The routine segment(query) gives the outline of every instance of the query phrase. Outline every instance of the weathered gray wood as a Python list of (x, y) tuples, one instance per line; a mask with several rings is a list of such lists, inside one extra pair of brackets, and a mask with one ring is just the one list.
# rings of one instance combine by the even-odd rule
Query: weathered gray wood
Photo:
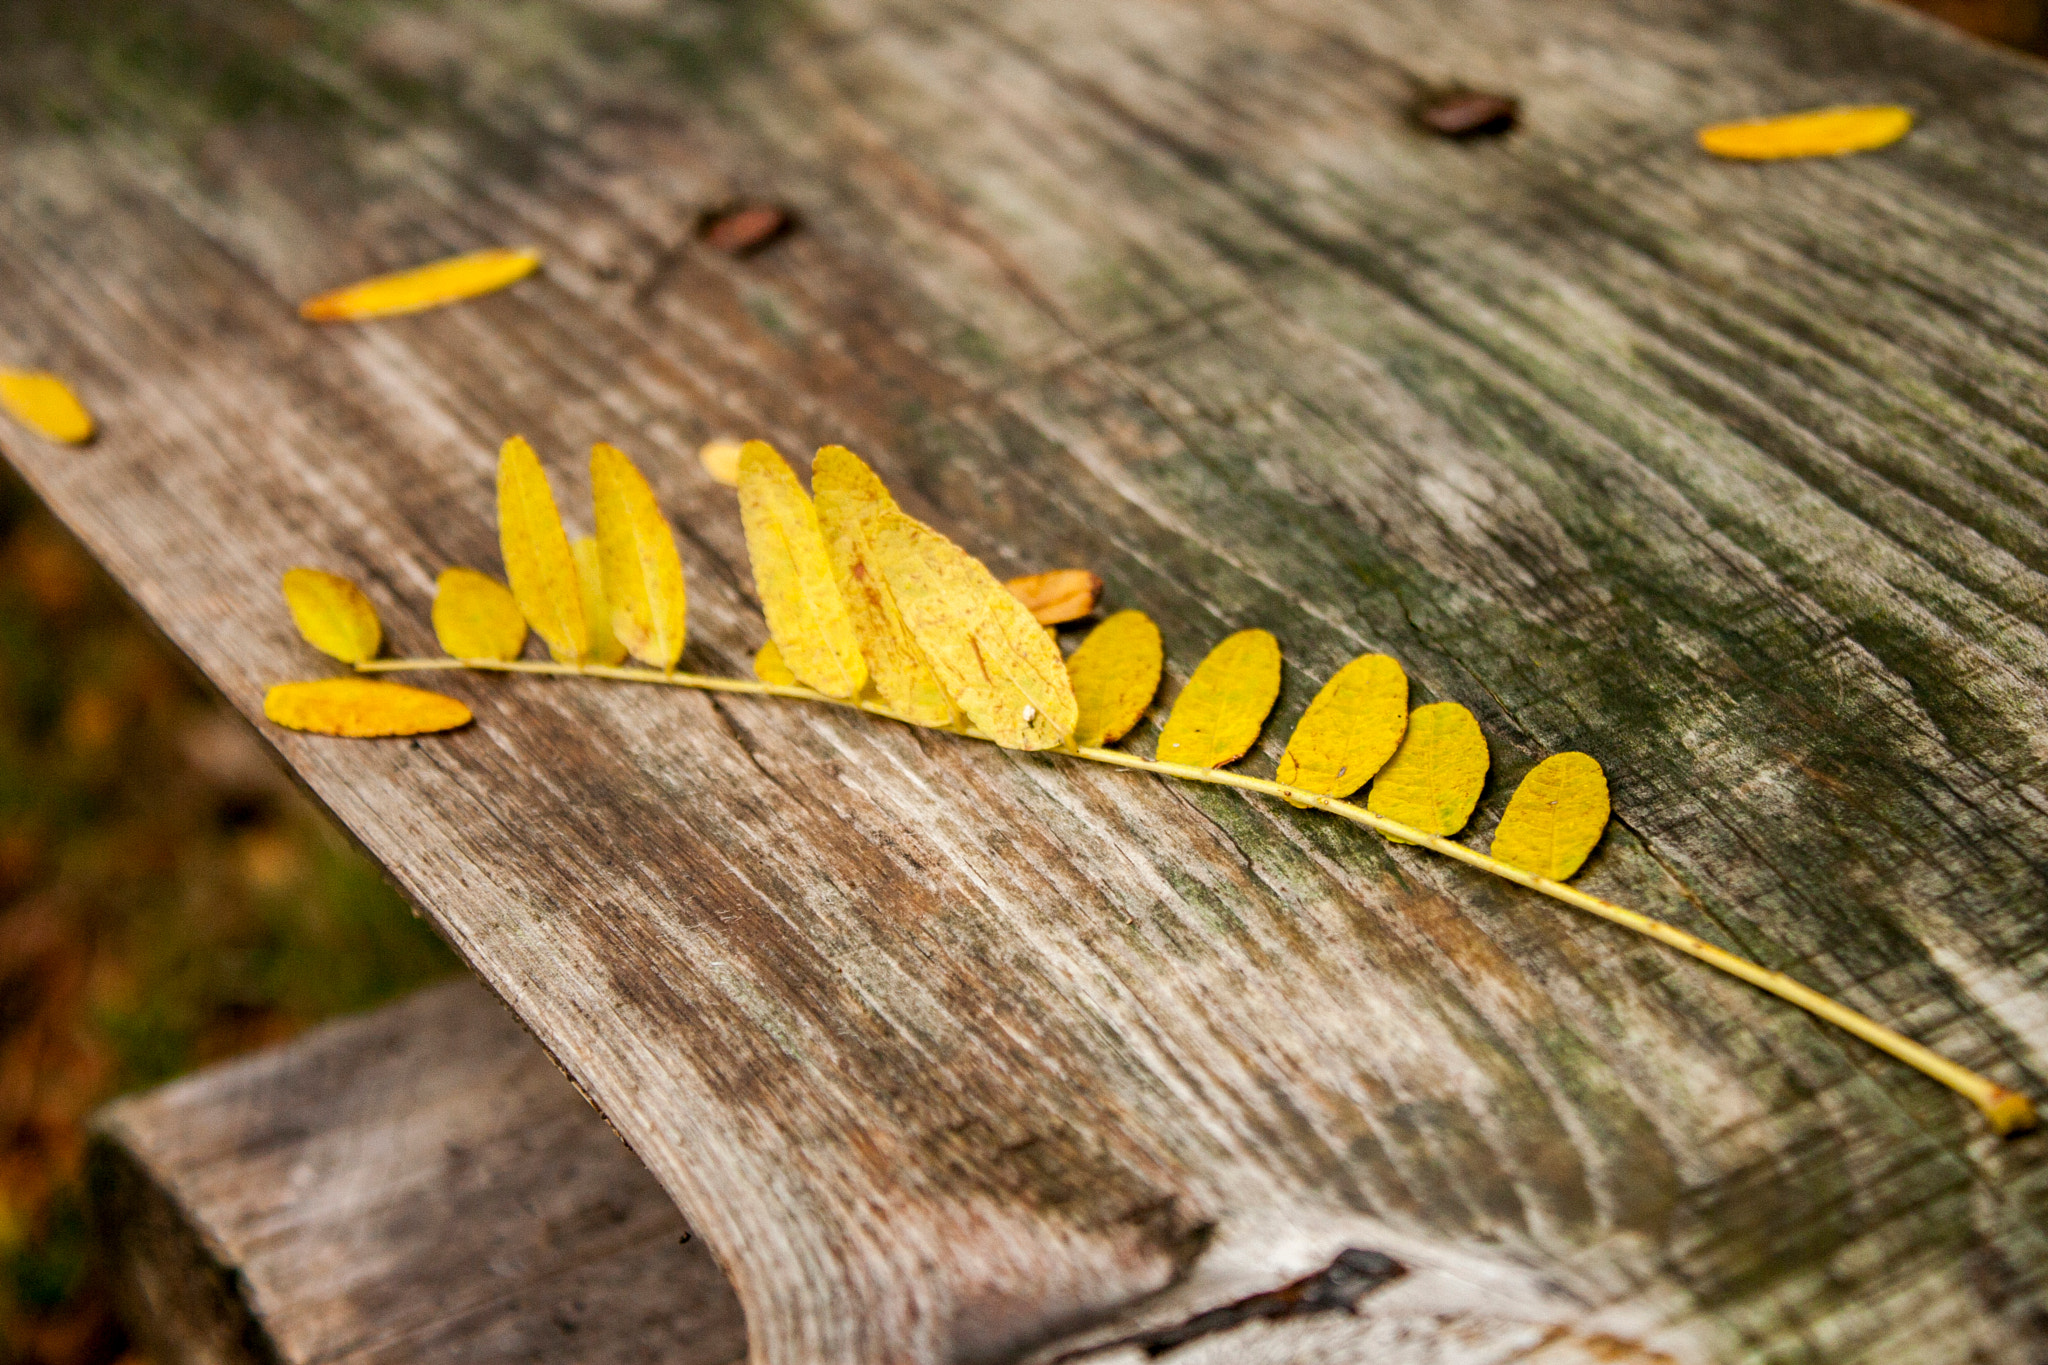
[[(534, 438), (575, 506), (586, 444), (614, 438), (649, 465), (693, 573), (691, 666), (740, 672), (760, 638), (730, 496), (695, 468), (694, 444), (725, 430), (860, 449), (907, 502), (1007, 572), (1084, 562), (1162, 622), (1176, 678), (1228, 629), (1274, 628), (1293, 665), (1264, 757), (1323, 675), (1368, 647), (1399, 655), (1428, 697), (1474, 706), (1497, 753), (1477, 838), (1542, 752), (1583, 747), (1609, 766), (1619, 817), (1585, 884), (1763, 959), (2038, 1097), (2048, 1068), (2043, 714), (2048, 705), (2048, 85), (2038, 67), (1847, 0), (1116, 0), (452, 3), (220, 0), (78, 13), (84, 0), (16, 0), (0, 188), (0, 341), (77, 379), (107, 429), (83, 454), (5, 436), (9, 456), (236, 704), (253, 715), (265, 684), (327, 671), (294, 637), (274, 591), (282, 567), (314, 562), (362, 580), (402, 651), (427, 650), (431, 576), (450, 561), (492, 567), (491, 452), (509, 430)], [(596, 1100), (729, 1268), (762, 1361), (991, 1360), (1106, 1319), (1105, 1338), (1287, 1281), (1352, 1245), (1482, 1259), (1564, 1296), (1580, 1324), (1681, 1356), (1846, 1362), (2029, 1360), (2048, 1350), (2048, 1141), (1995, 1142), (1950, 1094), (1768, 998), (1455, 867), (1289, 810), (795, 707), (597, 684), (453, 678), (479, 725), (416, 745), (270, 737)], [(461, 246), (530, 239), (551, 253), (546, 278), (465, 308), (371, 328), (309, 330), (289, 306), (315, 288)], [(1871, 97), (1916, 106), (1923, 126), (1883, 155), (1776, 167), (1707, 163), (1689, 140), (1705, 120)], [(1459, 82), (1518, 94), (1525, 130), (1478, 146), (1430, 139), (1405, 114), (1417, 94)], [(744, 261), (694, 242), (698, 213), (740, 195), (791, 203), (802, 230)]]
[(110, 1107), (97, 1119), (92, 1162), (96, 1203), (127, 1314), (162, 1364), (398, 1365), (402, 1362), (578, 1362), (582, 1365), (721, 1365), (744, 1357), (745, 1333), (737, 1302), (702, 1242), (691, 1241), (671, 1202), (508, 1013), (472, 982), (457, 982)]

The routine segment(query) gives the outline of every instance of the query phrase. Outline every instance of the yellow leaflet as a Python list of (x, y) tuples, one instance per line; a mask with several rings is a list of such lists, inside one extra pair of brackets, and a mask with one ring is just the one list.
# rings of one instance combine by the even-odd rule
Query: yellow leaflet
[(1462, 704), (1445, 702), (1422, 706), (1410, 714), (1405, 735), (1390, 762), (1377, 774), (1366, 806), (1369, 811), (1437, 835), (1452, 836), (1466, 825), (1481, 793), (1490, 761), (1487, 744), (1475, 718)]
[(1159, 628), (1141, 611), (1127, 610), (1112, 615), (1097, 626), (1066, 661), (1077, 703), (1078, 716), (1072, 740), (1081, 747), (1097, 747), (1118, 741), (1136, 725), (1155, 696), (1162, 672), (1163, 650)]
[(686, 591), (684, 575), (671, 530), (663, 518), (648, 483), (622, 451), (601, 442), (593, 448), (591, 464), (596, 533), (604, 597), (612, 606), (610, 622), (613, 635), (639, 660), (664, 670), (673, 669), (683, 648), (686, 628)]
[(959, 713), (906, 625), (887, 582), (877, 567), (871, 532), (876, 517), (900, 510), (871, 468), (844, 446), (821, 448), (812, 466), (812, 487), (820, 527), (827, 540), (834, 577), (848, 609), (876, 692), (891, 709), (920, 726), (949, 726)]
[(1265, 630), (1241, 630), (1221, 642), (1203, 660), (1177, 698), (1162, 731), (1155, 756), (1159, 760), (1206, 768), (1222, 767), (1241, 757), (1255, 742), (1277, 698), (1281, 679), (1281, 653), (1275, 637)]
[(346, 737), (377, 737), (409, 735), (453, 729), (469, 723), (473, 717), (467, 706), (445, 695), (392, 683), (345, 677), (282, 684), (271, 687), (265, 695), (264, 714), (269, 720), (295, 730)]
[(542, 253), (532, 248), (495, 248), (459, 255), (413, 269), (377, 277), (313, 297), (301, 305), (300, 314), (306, 320), (322, 322), (362, 320), (417, 312), (491, 293), (526, 277), (539, 267)]
[(373, 605), (349, 579), (313, 568), (295, 567), (283, 574), (281, 587), (294, 621), (306, 641), (330, 656), (351, 664), (374, 659), (381, 643), (381, 626)]
[(92, 439), (96, 431), (94, 419), (62, 379), (50, 373), (0, 370), (0, 404), (19, 421), (52, 440), (68, 444), (84, 444)]
[(1077, 702), (1060, 649), (1020, 602), (979, 562), (942, 535), (896, 510), (875, 516), (869, 530), (876, 562), (914, 640), (948, 694), (979, 730), (1006, 748), (1036, 750), (1063, 744), (1076, 726)]
[(450, 656), (461, 659), (513, 660), (521, 653), (528, 633), (528, 626), (511, 592), (498, 581), (470, 568), (452, 567), (439, 574), (431, 618), (438, 641)]
[(817, 513), (784, 459), (764, 441), (747, 441), (740, 456), (738, 490), (745, 537), (766, 622), (784, 662), (797, 679), (826, 696), (851, 699), (867, 680), (867, 669), (852, 620), (837, 584)]
[(1602, 767), (1590, 756), (1576, 751), (1551, 755), (1532, 769), (1518, 786), (1495, 833), (1490, 853), (1497, 859), (1555, 881), (1564, 881), (1578, 870), (1601, 837), (1610, 813), (1608, 790)]
[(580, 662), (612, 666), (623, 662), (627, 652), (625, 645), (617, 639), (612, 626), (616, 613), (604, 593), (598, 541), (593, 537), (584, 537), (574, 541), (571, 547), (582, 608), (589, 633), (590, 644)]
[(591, 633), (571, 551), (547, 479), (531, 446), (522, 438), (514, 435), (503, 444), (498, 479), (498, 507), (502, 555), (511, 589), (523, 615), (545, 642), (556, 663), (575, 663), (590, 651)]
[(773, 640), (770, 640), (761, 647), (754, 658), (753, 666), (756, 677), (761, 681), (778, 686), (793, 686), (798, 684), (794, 674), (790, 672)]
[(701, 466), (714, 481), (729, 487), (737, 487), (739, 458), (743, 442), (728, 438), (718, 438), (703, 444), (698, 453)]
[(1348, 797), (1373, 777), (1395, 752), (1407, 728), (1408, 680), (1399, 663), (1385, 654), (1369, 654), (1352, 660), (1330, 679), (1311, 702), (1295, 729), (1275, 775), (1281, 784), (1336, 797)]
[(1104, 586), (1101, 577), (1085, 569), (1063, 569), (1043, 572), (1006, 581), (1005, 587), (1022, 602), (1041, 625), (1051, 626), (1082, 619), (1094, 612)]
[(1696, 136), (1701, 147), (1714, 155), (1738, 159), (1761, 160), (1840, 155), (1877, 149), (1900, 140), (1913, 125), (1913, 113), (1900, 106), (1845, 106), (1801, 112), (1778, 117), (1703, 127)]

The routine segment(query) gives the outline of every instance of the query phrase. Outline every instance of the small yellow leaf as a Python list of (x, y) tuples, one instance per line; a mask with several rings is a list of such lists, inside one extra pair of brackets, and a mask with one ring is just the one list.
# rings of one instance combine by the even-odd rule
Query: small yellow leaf
[(623, 452), (602, 442), (593, 448), (591, 468), (597, 543), (605, 600), (612, 604), (611, 632), (636, 659), (663, 670), (673, 669), (684, 646), (686, 623), (686, 584), (674, 539), (646, 480)]
[(738, 490), (745, 537), (762, 606), (771, 636), (794, 677), (828, 697), (852, 698), (867, 680), (867, 669), (852, 620), (838, 587), (816, 510), (782, 456), (764, 441), (747, 441), (740, 457)]
[(392, 683), (353, 678), (330, 678), (272, 686), (266, 693), (263, 712), (270, 721), (295, 730), (346, 737), (378, 737), (410, 735), (453, 729), (469, 723), (473, 715), (463, 703), (441, 694)]
[(981, 732), (1006, 748), (1032, 750), (1064, 744), (1077, 722), (1077, 702), (1060, 649), (1024, 607), (982, 564), (939, 533), (896, 510), (875, 517), (870, 534), (876, 562), (911, 635), (949, 696)]
[(490, 293), (525, 278), (540, 266), (541, 252), (531, 248), (495, 248), (459, 255), (413, 269), (376, 277), (314, 297), (303, 303), (299, 312), (305, 320), (321, 322), (363, 320), (418, 312)]
[(1156, 752), (1157, 760), (1204, 768), (1222, 767), (1243, 756), (1253, 746), (1278, 696), (1281, 677), (1281, 652), (1273, 634), (1254, 628), (1233, 634), (1217, 645), (1199, 665), (1176, 700), (1163, 729)]
[(959, 713), (905, 623), (891, 591), (877, 565), (871, 534), (877, 517), (900, 510), (878, 477), (853, 452), (839, 445), (822, 448), (813, 463), (812, 483), (819, 524), (827, 540), (834, 575), (856, 631), (872, 685), (888, 707), (910, 722), (928, 726), (949, 726)]
[(1348, 797), (1371, 779), (1397, 750), (1408, 723), (1408, 680), (1399, 663), (1385, 654), (1370, 654), (1351, 660), (1324, 685), (1303, 714), (1280, 761), (1276, 778), (1281, 784), (1336, 797)]
[(1699, 145), (1709, 153), (1726, 158), (1761, 160), (1841, 155), (1877, 149), (1898, 141), (1912, 128), (1913, 113), (1900, 106), (1844, 106), (1802, 112), (1777, 117), (1722, 124), (1702, 128), (1697, 135)]
[(626, 658), (627, 649), (616, 637), (612, 625), (617, 613), (604, 594), (599, 545), (594, 537), (583, 537), (572, 543), (571, 547), (582, 608), (589, 633), (590, 645), (579, 662), (615, 666)]
[(702, 467), (714, 481), (728, 487), (737, 487), (739, 458), (743, 443), (736, 439), (720, 437), (701, 445), (698, 455)]
[(1081, 747), (1098, 747), (1121, 740), (1139, 721), (1157, 693), (1163, 666), (1163, 646), (1158, 628), (1142, 611), (1126, 610), (1110, 616), (1093, 629), (1067, 662), (1079, 713), (1072, 740)]
[(519, 607), (558, 663), (576, 663), (589, 653), (591, 633), (570, 547), (544, 472), (532, 447), (522, 438), (514, 435), (503, 444), (498, 477), (498, 506), (501, 549), (510, 586)]
[(349, 664), (364, 662), (376, 657), (381, 641), (381, 626), (374, 608), (361, 591), (347, 578), (311, 568), (299, 567), (285, 571), (281, 586), (294, 621), (303, 637), (318, 650)]
[(1103, 590), (1103, 579), (1085, 568), (1047, 571), (1010, 580), (1005, 585), (1027, 608), (1041, 625), (1051, 626), (1082, 619), (1093, 613)]
[(470, 568), (452, 567), (439, 574), (431, 618), (438, 641), (450, 656), (460, 659), (513, 660), (522, 652), (529, 628), (510, 590), (494, 579)]
[(1491, 757), (1477, 721), (1466, 707), (1452, 701), (1421, 706), (1410, 714), (1405, 735), (1393, 757), (1376, 776), (1367, 805), (1368, 811), (1445, 838), (1455, 834), (1466, 825), (1481, 793)]
[(760, 648), (753, 661), (754, 674), (760, 681), (779, 686), (796, 686), (797, 681), (784, 662), (772, 638)]
[(1607, 784), (1600, 763), (1584, 753), (1566, 752), (1550, 756), (1533, 768), (1518, 786), (1495, 833), (1490, 851), (1494, 858), (1555, 881), (1564, 881), (1578, 870), (1601, 837), (1610, 813)]
[(94, 419), (64, 381), (54, 374), (0, 369), (0, 404), (19, 421), (53, 441), (76, 445), (88, 443), (96, 433)]

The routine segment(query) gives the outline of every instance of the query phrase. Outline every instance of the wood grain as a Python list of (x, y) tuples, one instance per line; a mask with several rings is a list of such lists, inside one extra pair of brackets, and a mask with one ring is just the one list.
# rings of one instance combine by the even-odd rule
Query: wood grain
[[(742, 673), (761, 638), (731, 497), (693, 459), (711, 435), (762, 434), (794, 455), (839, 440), (1001, 575), (1085, 564), (1164, 627), (1171, 689), (1229, 631), (1273, 629), (1290, 663), (1259, 771), (1323, 678), (1357, 652), (1395, 654), (1425, 700), (1471, 706), (1495, 747), (1474, 836), (1485, 839), (1519, 776), (1548, 751), (1585, 749), (1608, 768), (1617, 818), (1583, 884), (1797, 976), (2038, 1099), (2048, 1088), (2048, 833), (2042, 793), (2048, 677), (2048, 137), (2042, 72), (1902, 12), (1847, 0), (1135, 0), (1084, 8), (1044, 0), (457, 4), (33, 1), (8, 7), (0, 193), (0, 345), (73, 378), (106, 430), (83, 454), (0, 437), (38, 489), (245, 714), (270, 682), (322, 672), (277, 602), (276, 575), (307, 562), (361, 581), (401, 652), (426, 652), (432, 576), (450, 562), (492, 568), (491, 453), (510, 430), (532, 437), (574, 508), (587, 444), (612, 439), (641, 461), (683, 537), (693, 616), (685, 667)], [(454, 737), (374, 745), (269, 733), (278, 749), (597, 1101), (731, 1272), (758, 1361), (973, 1361), (1121, 1335), (1289, 1281), (1354, 1245), (1467, 1271), (1528, 1320), (1688, 1359), (2025, 1361), (2048, 1349), (2048, 1139), (1991, 1140), (1962, 1101), (1772, 1000), (1476, 875), (1293, 811), (794, 706), (589, 683), (451, 678), (480, 721)], [(291, 306), (319, 288), (456, 249), (517, 241), (549, 252), (545, 277), (462, 308), (368, 328), (308, 329)], [(1702, 160), (1690, 132), (1707, 120), (1880, 98), (1919, 110), (1919, 130), (1882, 155), (1765, 167)], [(1523, 128), (1479, 145), (1434, 139), (1408, 116), (1418, 98), (1461, 85), (1520, 98)], [(702, 213), (738, 201), (789, 205), (799, 229), (743, 259), (694, 238)]]

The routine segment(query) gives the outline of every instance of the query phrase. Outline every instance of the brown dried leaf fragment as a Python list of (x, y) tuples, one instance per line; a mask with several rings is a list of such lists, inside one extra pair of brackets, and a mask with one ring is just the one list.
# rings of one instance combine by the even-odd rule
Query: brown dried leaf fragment
[(444, 731), (468, 724), (474, 718), (468, 707), (454, 698), (404, 685), (354, 678), (332, 678), (275, 685), (265, 693), (264, 714), (270, 721), (295, 730), (344, 737), (389, 737)]
[(1278, 696), (1281, 679), (1281, 651), (1272, 633), (1254, 628), (1233, 634), (1217, 645), (1201, 662), (1176, 700), (1162, 731), (1155, 759), (1202, 768), (1222, 767), (1242, 757), (1254, 744)]
[(706, 214), (699, 224), (699, 237), (707, 246), (737, 256), (750, 254), (765, 247), (792, 229), (795, 220), (787, 210), (771, 204), (755, 203), (728, 207)]
[(1041, 625), (1053, 626), (1083, 619), (1093, 613), (1103, 591), (1103, 580), (1093, 572), (1083, 569), (1064, 569), (1048, 571), (1008, 580), (1004, 586), (1028, 608)]
[(1456, 139), (1496, 135), (1510, 131), (1518, 124), (1519, 102), (1511, 97), (1479, 91), (1459, 90), (1431, 99), (1416, 109), (1416, 117), (1425, 127), (1443, 136)]

